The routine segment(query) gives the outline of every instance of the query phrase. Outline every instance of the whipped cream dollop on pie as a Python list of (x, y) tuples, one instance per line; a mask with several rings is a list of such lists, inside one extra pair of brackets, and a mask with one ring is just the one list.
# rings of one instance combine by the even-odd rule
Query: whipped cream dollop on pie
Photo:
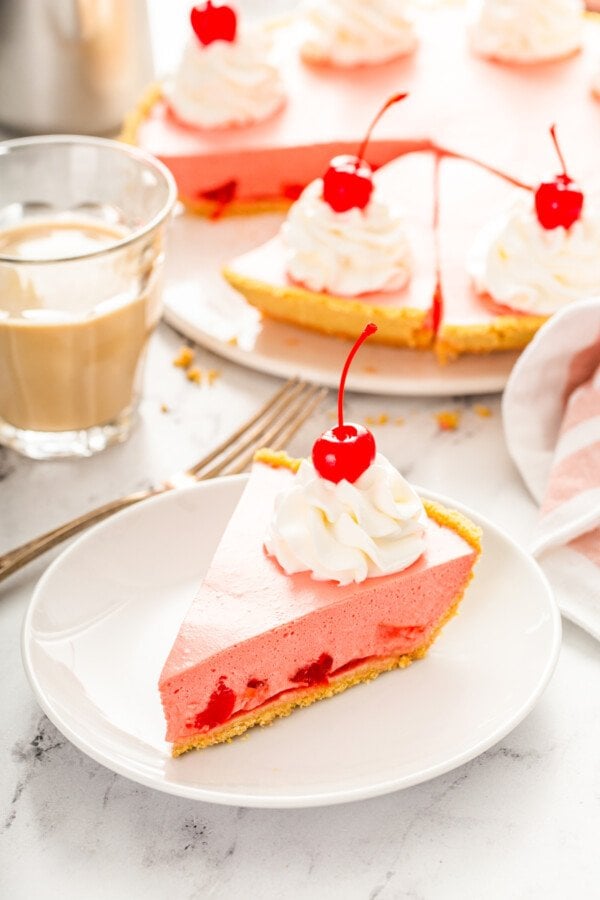
[(310, 0), (305, 0), (300, 12), (303, 32), (302, 57), (309, 62), (348, 67), (381, 63), (413, 52), (418, 42), (413, 19), (413, 2), (408, 0)]
[(426, 547), (424, 525), (426, 517), (422, 502), (410, 485), (382, 454), (378, 453), (372, 463), (353, 484), (344, 479), (336, 483), (321, 477), (310, 460), (303, 460), (290, 487), (276, 498), (274, 512), (265, 542), (266, 552), (274, 556), (287, 574), (310, 572), (313, 578), (320, 581), (333, 580), (343, 585), (405, 570), (421, 556)]
[(573, 301), (600, 294), (600, 209), (587, 203), (580, 218), (567, 229), (559, 226), (550, 230), (541, 227), (530, 200), (519, 198), (512, 208), (484, 229), (472, 248), (468, 260), (469, 273), (478, 292), (489, 295), (496, 302), (523, 313), (543, 316), (552, 314)]
[(186, 46), (177, 75), (166, 87), (165, 93), (176, 118), (185, 123), (202, 128), (216, 128), (237, 125), (247, 125), (269, 118), (278, 111), (285, 101), (285, 89), (277, 67), (269, 59), (271, 47), (268, 35), (258, 27), (239, 29), (234, 41), (216, 40), (208, 45), (201, 44), (193, 35)]
[(580, 48), (583, 35), (583, 21), (584, 3), (580, 0), (474, 0), (471, 6), (471, 19), (469, 27), (469, 37), (472, 49), (480, 55), (508, 62), (527, 63), (562, 58), (575, 52)]
[(402, 214), (387, 204), (376, 187), (366, 207), (337, 212), (323, 199), (323, 179), (316, 179), (307, 186), (298, 200), (291, 207), (281, 233), (286, 252), (287, 271), (291, 279), (316, 292), (322, 291), (343, 296), (357, 296), (364, 293), (401, 289), (408, 283), (412, 270), (412, 255)]

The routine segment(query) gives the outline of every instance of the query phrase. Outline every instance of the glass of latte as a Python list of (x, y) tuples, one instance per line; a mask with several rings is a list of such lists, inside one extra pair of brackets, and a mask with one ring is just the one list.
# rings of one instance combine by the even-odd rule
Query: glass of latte
[(0, 142), (0, 442), (30, 457), (40, 459), (90, 455), (128, 437), (138, 401), (145, 349), (161, 312), (161, 282), (165, 230), (176, 199), (176, 185), (167, 169), (149, 155), (115, 141), (75, 136), (43, 136)]

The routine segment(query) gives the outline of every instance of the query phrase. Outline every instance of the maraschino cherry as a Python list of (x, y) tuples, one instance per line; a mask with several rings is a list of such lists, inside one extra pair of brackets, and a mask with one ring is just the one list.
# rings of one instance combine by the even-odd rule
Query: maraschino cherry
[(365, 426), (344, 422), (343, 413), (344, 390), (347, 375), (351, 362), (362, 343), (372, 334), (377, 331), (377, 325), (370, 323), (365, 328), (355, 343), (347, 357), (341, 376), (338, 397), (338, 425), (322, 434), (313, 445), (312, 458), (314, 467), (322, 477), (336, 484), (344, 478), (353, 484), (373, 461), (376, 454), (376, 447), (373, 435)]
[(388, 108), (407, 97), (408, 93), (401, 93), (391, 96), (379, 111), (371, 123), (356, 156), (348, 155), (341, 155), (334, 158), (324, 176), (323, 198), (335, 212), (344, 212), (353, 208), (364, 209), (367, 205), (373, 190), (372, 169), (364, 159), (364, 155), (374, 127)]
[(235, 12), (231, 7), (224, 5), (216, 6), (209, 0), (204, 4), (193, 7), (190, 14), (191, 25), (200, 42), (205, 46), (219, 40), (230, 42), (235, 41), (237, 26), (237, 17)]
[(544, 229), (551, 230), (561, 226), (568, 229), (580, 218), (584, 200), (584, 195), (567, 172), (565, 163), (556, 134), (556, 125), (551, 125), (550, 132), (563, 172), (557, 176), (554, 181), (541, 183), (535, 192), (535, 206), (538, 219)]

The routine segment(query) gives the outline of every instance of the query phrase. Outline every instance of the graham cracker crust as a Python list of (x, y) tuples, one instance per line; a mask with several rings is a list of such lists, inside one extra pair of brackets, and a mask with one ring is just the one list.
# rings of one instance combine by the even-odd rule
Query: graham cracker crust
[(149, 85), (144, 92), (134, 109), (125, 117), (121, 131), (117, 138), (126, 144), (136, 145), (139, 128), (148, 116), (156, 103), (163, 98), (163, 92), (160, 83), (155, 82)]
[(272, 319), (292, 323), (311, 330), (337, 337), (355, 339), (362, 331), (365, 321), (373, 320), (377, 322), (378, 330), (370, 339), (379, 343), (425, 350), (431, 348), (434, 338), (433, 331), (426, 326), (430, 311), (407, 306), (390, 307), (386, 305), (379, 306), (371, 303), (366, 299), (356, 299), (312, 291), (297, 285), (276, 286), (244, 276), (226, 266), (222, 271), (224, 278), (243, 295), (249, 304), (257, 308), (264, 315)]
[(188, 212), (210, 219), (225, 218), (239, 216), (248, 216), (266, 213), (287, 212), (294, 201), (285, 197), (262, 198), (239, 200), (233, 199), (224, 204), (205, 199), (197, 200), (192, 200), (180, 194), (179, 198)]
[(523, 349), (531, 340), (539, 329), (547, 320), (549, 316), (517, 315), (499, 315), (488, 323), (468, 325), (454, 325), (449, 322), (443, 323), (436, 338), (434, 349), (439, 363), (443, 365), (465, 354), (480, 355), (498, 352)]
[(408, 306), (388, 307), (369, 303), (366, 298), (342, 298), (323, 292), (314, 292), (297, 285), (277, 286), (242, 275), (227, 266), (222, 271), (223, 276), (248, 302), (268, 318), (292, 324), (327, 335), (354, 340), (361, 332), (366, 320), (375, 320), (379, 330), (370, 340), (386, 345), (421, 350), (432, 350), (441, 366), (465, 354), (476, 355), (523, 349), (549, 317), (528, 315), (498, 315), (487, 323), (463, 325), (444, 322), (436, 335), (429, 326), (429, 312)]

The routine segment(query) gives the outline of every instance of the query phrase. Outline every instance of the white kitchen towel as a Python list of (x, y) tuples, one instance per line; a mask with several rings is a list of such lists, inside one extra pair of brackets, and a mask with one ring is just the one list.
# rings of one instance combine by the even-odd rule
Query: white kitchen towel
[(530, 547), (551, 582), (562, 613), (600, 640), (600, 302), (600, 298), (582, 301), (565, 308), (546, 323), (520, 357), (511, 374), (503, 397), (503, 422), (508, 449), (528, 488), (540, 507), (540, 514)]

